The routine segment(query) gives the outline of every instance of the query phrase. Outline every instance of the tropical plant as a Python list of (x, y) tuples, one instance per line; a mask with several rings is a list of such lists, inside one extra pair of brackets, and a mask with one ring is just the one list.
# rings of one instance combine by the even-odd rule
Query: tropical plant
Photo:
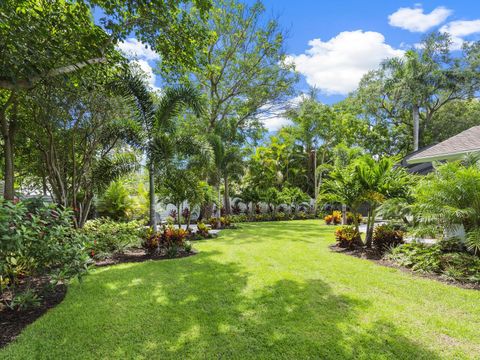
[(404, 198), (408, 196), (409, 187), (411, 183), (411, 178), (403, 167), (395, 167), (394, 159), (385, 157), (377, 160), (369, 156), (365, 156), (356, 161), (355, 166), (355, 170), (359, 184), (362, 190), (362, 198), (369, 204), (369, 210), (367, 220), (366, 246), (371, 247), (373, 235), (374, 225), (378, 207), (388, 199), (397, 198)]
[(125, 185), (120, 181), (113, 181), (98, 200), (96, 205), (97, 211), (100, 216), (105, 216), (117, 221), (122, 221), (129, 220), (132, 216), (133, 201), (130, 197), (129, 192)]
[(196, 115), (201, 114), (202, 108), (199, 93), (191, 87), (185, 86), (164, 89), (160, 99), (155, 99), (143, 77), (139, 74), (128, 70), (118, 82), (119, 92), (136, 108), (136, 117), (143, 130), (146, 142), (140, 145), (146, 155), (149, 178), (149, 217), (151, 226), (156, 230), (155, 197), (155, 181), (156, 165), (165, 165), (176, 153), (175, 149), (180, 150), (182, 143), (186, 143), (184, 138), (180, 140), (171, 135), (174, 130), (174, 119), (181, 111), (187, 107), (191, 108)]
[(446, 164), (435, 164), (435, 171), (420, 181), (414, 193), (415, 199), (413, 210), (418, 219), (419, 225), (416, 232), (435, 235), (449, 236), (443, 232), (452, 233), (463, 227), (466, 234), (466, 241), (469, 248), (473, 253), (478, 253), (479, 244), (480, 212), (480, 167), (475, 163), (465, 167), (459, 162), (451, 162)]
[[(2, 299), (14, 299), (18, 287), (22, 283), (22, 288), (35, 290), (31, 278), (36, 277), (46, 277), (54, 284), (67, 281), (72, 278), (80, 277), (86, 273), (89, 260), (87, 249), (89, 245), (87, 238), (73, 227), (71, 210), (64, 210), (54, 205), (44, 205), (36, 208), (31, 213), (23, 202), (14, 203), (0, 199), (0, 231), (2, 235), (0, 243), (0, 289), (2, 293)], [(11, 296), (3, 296), (6, 291)]]
[(89, 238), (90, 248), (90, 256), (97, 258), (105, 258), (112, 254), (124, 251), (127, 248), (140, 245), (144, 231), (142, 226), (144, 225), (141, 221), (119, 222), (114, 221), (108, 218), (101, 218), (87, 221), (81, 232)]
[(361, 239), (360, 235), (354, 226), (343, 225), (345, 226), (338, 227), (335, 232), (335, 238), (337, 243), (339, 247), (346, 248), (352, 248), (360, 244), (361, 246)]
[(385, 251), (391, 248), (399, 245), (403, 243), (403, 231), (396, 229), (392, 226), (384, 224), (375, 227), (373, 234), (373, 246), (377, 249), (381, 251)]

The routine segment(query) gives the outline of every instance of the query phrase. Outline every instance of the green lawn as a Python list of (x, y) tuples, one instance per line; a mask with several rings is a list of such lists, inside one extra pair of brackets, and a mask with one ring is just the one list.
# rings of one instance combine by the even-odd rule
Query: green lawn
[(159, 358), (242, 359), (246, 358), (297, 359), (305, 358), (362, 359), (443, 359), (480, 358), (480, 292), (461, 289), (377, 265), (371, 262), (331, 252), (327, 247), (333, 240), (333, 227), (324, 226), (317, 220), (277, 223), (243, 224), (240, 229), (224, 231), (219, 238), (194, 243), (200, 254), (189, 258), (128, 264), (98, 269), (84, 279), (83, 283), (70, 286), (66, 299), (59, 305), (26, 329), (16, 342), (0, 352), (0, 359), (140, 359)]

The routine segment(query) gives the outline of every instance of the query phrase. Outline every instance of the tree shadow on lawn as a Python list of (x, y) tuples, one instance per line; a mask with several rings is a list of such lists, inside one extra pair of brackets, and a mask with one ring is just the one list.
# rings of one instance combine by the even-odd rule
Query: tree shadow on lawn
[(399, 333), (391, 323), (377, 322), (366, 323), (361, 312), (371, 304), (348, 296), (334, 294), (329, 286), (321, 280), (294, 281), (282, 280), (263, 286), (257, 283), (257, 278), (234, 263), (221, 263), (213, 259), (214, 251), (189, 258), (166, 261), (127, 264), (102, 269), (86, 279), (85, 283), (74, 287), (66, 302), (42, 319), (41, 324), (28, 330), (11, 349), (11, 358), (21, 357), (27, 349), (31, 355), (46, 350), (51, 358), (237, 358), (299, 358), (412, 359), (438, 359), (436, 355), (416, 344)]

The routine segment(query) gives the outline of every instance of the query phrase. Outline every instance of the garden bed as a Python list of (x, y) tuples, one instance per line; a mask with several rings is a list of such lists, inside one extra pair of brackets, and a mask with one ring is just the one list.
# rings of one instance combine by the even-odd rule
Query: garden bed
[(182, 249), (178, 250), (177, 256), (173, 257), (168, 256), (163, 254), (151, 254), (141, 248), (133, 248), (128, 250), (127, 250), (122, 253), (118, 253), (106, 258), (95, 262), (95, 266), (100, 267), (113, 265), (122, 263), (137, 262), (141, 262), (151, 260), (161, 260), (181, 258), (196, 255), (197, 251), (193, 249), (188, 252)]
[[(23, 311), (13, 310), (5, 306), (4, 308), (0, 308), (0, 348), (5, 346), (16, 338), (26, 326), (32, 323), (41, 316), (49, 309), (54, 307), (62, 301), (66, 295), (67, 287), (63, 284), (59, 284), (51, 290), (45, 293), (45, 294), (41, 299), (39, 306)], [(40, 290), (46, 286), (49, 280), (45, 278), (34, 280), (33, 286)]]
[(380, 252), (374, 249), (368, 249), (364, 247), (346, 248), (342, 248), (335, 244), (329, 246), (331, 251), (344, 254), (355, 257), (372, 261), (378, 265), (398, 269), (402, 271), (413, 275), (438, 281), (450, 285), (466, 289), (480, 290), (480, 283), (463, 282), (449, 279), (439, 274), (433, 273), (415, 271), (409, 268), (400, 265), (390, 260), (384, 259), (384, 255)]

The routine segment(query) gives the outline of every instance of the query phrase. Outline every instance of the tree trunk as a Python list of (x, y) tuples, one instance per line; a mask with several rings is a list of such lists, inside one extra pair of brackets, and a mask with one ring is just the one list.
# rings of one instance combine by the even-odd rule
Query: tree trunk
[(177, 212), (177, 221), (179, 229), (181, 228), (181, 204), (176, 204)]
[(371, 248), (372, 244), (375, 218), (375, 210), (373, 206), (372, 205), (369, 211), (369, 214), (367, 222), (367, 228), (366, 239), (365, 243), (367, 248)]
[(342, 225), (347, 225), (347, 206), (344, 204), (342, 204)]
[(224, 203), (225, 213), (226, 215), (230, 215), (231, 213), (231, 207), (229, 193), (229, 186), (228, 177), (226, 173), (224, 176)]
[(221, 195), (220, 184), (219, 182), (218, 189), (218, 200), (219, 206), (218, 204), (216, 213), (217, 221), (217, 228), (221, 228), (221, 223), (220, 219), (221, 215)]
[(156, 213), (155, 210), (155, 194), (154, 173), (154, 165), (152, 161), (150, 161), (149, 168), (148, 167), (149, 177), (149, 223), (153, 231), (157, 231)]
[(14, 199), (14, 154), (13, 147), (14, 149), (13, 140), (9, 135), (3, 137), (4, 142), (3, 147), (5, 163), (4, 166), (4, 193), (3, 195), (5, 200), (13, 201)]
[(5, 200), (13, 201), (15, 196), (14, 189), (14, 139), (16, 127), (16, 120), (15, 113), (9, 121), (7, 118), (7, 111), (9, 107), (14, 100), (14, 93), (12, 92), (7, 100), (0, 110), (0, 123), (3, 142), (3, 150), (5, 163), (4, 164), (4, 191), (3, 195)]
[(419, 137), (420, 121), (419, 106), (415, 104), (412, 109), (413, 125), (413, 143), (414, 151), (417, 151), (419, 148)]

